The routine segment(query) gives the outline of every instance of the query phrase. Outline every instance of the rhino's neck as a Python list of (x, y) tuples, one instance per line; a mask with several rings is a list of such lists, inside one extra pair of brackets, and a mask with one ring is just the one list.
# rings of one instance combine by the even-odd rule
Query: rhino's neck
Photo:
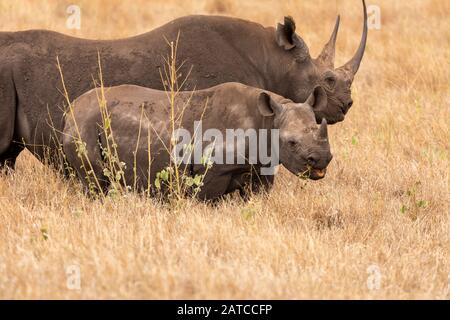
[(274, 92), (283, 96), (287, 93), (283, 85), (286, 84), (285, 74), (289, 68), (289, 64), (286, 52), (276, 44), (275, 35), (275, 29), (272, 27), (263, 27), (262, 25), (247, 21), (239, 20), (227, 25), (221, 25), (222, 30), (221, 35), (237, 52), (248, 65), (251, 66), (252, 74), (245, 77), (252, 80), (246, 82), (246, 84)]
[(273, 92), (282, 97), (293, 98), (289, 96), (288, 84), (289, 82), (287, 75), (293, 63), (295, 63), (287, 52), (279, 47), (275, 39), (275, 30), (273, 27), (266, 28), (264, 40), (260, 42), (259, 48), (254, 51), (254, 55), (259, 55), (259, 69), (264, 78), (265, 86), (263, 89)]

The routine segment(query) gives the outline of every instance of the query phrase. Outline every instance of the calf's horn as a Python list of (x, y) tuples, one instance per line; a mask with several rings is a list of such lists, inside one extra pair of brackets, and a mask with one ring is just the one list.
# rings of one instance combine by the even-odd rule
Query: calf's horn
[(327, 140), (328, 138), (327, 122), (325, 118), (323, 118), (318, 132), (317, 137), (320, 140)]

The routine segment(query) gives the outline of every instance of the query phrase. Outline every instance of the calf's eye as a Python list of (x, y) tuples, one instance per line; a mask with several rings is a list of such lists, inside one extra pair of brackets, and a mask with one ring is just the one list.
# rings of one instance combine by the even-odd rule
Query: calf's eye
[(290, 140), (289, 139), (288, 144), (291, 148), (295, 148), (297, 146), (297, 142), (294, 140)]

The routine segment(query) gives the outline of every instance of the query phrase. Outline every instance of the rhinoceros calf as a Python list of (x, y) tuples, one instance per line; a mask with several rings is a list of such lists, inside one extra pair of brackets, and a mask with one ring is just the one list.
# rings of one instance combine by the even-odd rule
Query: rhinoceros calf
[(310, 56), (307, 45), (297, 33), (294, 20), (289, 16), (275, 28), (231, 17), (209, 16), (190, 16), (179, 18), (143, 35), (117, 40), (84, 40), (44, 30), (0, 33), (0, 168), (6, 165), (13, 168), (18, 155), (25, 146), (40, 159), (57, 149), (63, 124), (63, 116), (66, 106), (59, 72), (56, 66), (56, 58), (59, 57), (69, 98), (73, 99), (95, 87), (92, 80), (98, 73), (98, 53), (101, 58), (105, 86), (131, 84), (164, 90), (159, 71), (164, 67), (164, 57), (168, 52), (166, 39), (174, 41), (179, 34), (178, 53), (179, 63), (185, 62), (180, 70), (184, 77), (189, 74), (184, 90), (203, 89), (227, 82), (238, 82), (274, 92), (297, 102), (304, 102), (316, 86), (323, 86), (328, 97), (328, 103), (314, 109), (318, 124), (324, 118), (331, 124), (342, 120), (352, 104), (350, 87), (363, 57), (367, 36), (367, 16), (364, 4), (364, 26), (360, 45), (353, 58), (339, 68), (334, 67), (335, 45), (339, 23), (339, 17), (329, 41), (316, 59)]
[[(207, 171), (204, 162), (197, 163), (191, 153), (185, 153), (182, 171), (191, 176), (204, 175), (203, 186), (198, 194), (199, 199), (211, 200), (237, 190), (245, 194), (247, 190), (257, 191), (264, 187), (270, 187), (274, 172), (268, 170), (264, 174), (262, 169), (279, 164), (263, 162), (260, 150), (273, 151), (279, 158), (279, 162), (295, 175), (302, 174), (312, 179), (324, 178), (326, 168), (332, 158), (328, 138), (326, 120), (318, 127), (312, 109), (326, 102), (326, 98), (317, 89), (304, 104), (296, 103), (270, 92), (237, 83), (227, 83), (207, 89), (191, 92), (181, 92), (175, 99), (174, 118), (179, 120), (177, 128), (188, 133), (190, 137), (202, 137), (199, 143), (188, 140), (184, 146), (191, 146), (194, 150), (199, 145), (202, 151), (213, 142), (215, 162)], [(126, 164), (123, 181), (140, 189), (154, 184), (157, 174), (170, 165), (169, 146), (174, 137), (171, 122), (171, 113), (166, 92), (132, 85), (123, 85), (105, 89), (106, 109), (99, 108), (100, 89), (91, 90), (74, 101), (72, 111), (67, 114), (64, 130), (63, 147), (68, 163), (75, 169), (82, 180), (87, 181), (86, 172), (92, 168), (103, 190), (108, 187), (108, 180), (104, 175), (105, 152), (108, 143), (115, 143), (120, 161)], [(249, 132), (262, 133), (264, 128), (266, 134), (257, 137), (256, 154), (251, 163), (250, 155), (253, 141)], [(86, 161), (80, 153), (80, 140), (92, 167), (86, 170)], [(114, 142), (104, 134), (105, 122), (110, 123)], [(240, 130), (246, 134), (232, 136), (232, 141), (228, 139), (230, 132), (234, 134)], [(207, 132), (213, 133), (215, 139), (206, 138)], [(106, 110), (109, 114), (106, 122), (102, 116)], [(216, 161), (222, 151), (222, 162)], [(152, 162), (149, 167), (149, 148)], [(239, 155), (239, 143), (242, 147)], [(273, 148), (278, 143), (278, 150)]]

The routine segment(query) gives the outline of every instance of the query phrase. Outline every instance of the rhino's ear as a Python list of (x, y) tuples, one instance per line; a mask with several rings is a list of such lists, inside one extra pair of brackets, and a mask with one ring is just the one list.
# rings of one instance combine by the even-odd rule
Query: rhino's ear
[(257, 104), (259, 112), (265, 117), (269, 117), (274, 115), (280, 113), (282, 109), (282, 105), (273, 100), (269, 94), (265, 92), (261, 92), (258, 97)]
[(278, 45), (286, 50), (290, 50), (294, 48), (296, 46), (294, 40), (296, 27), (295, 22), (293, 18), (289, 16), (288, 16), (284, 18), (284, 25), (279, 23), (278, 23), (276, 31), (276, 40)]
[(312, 109), (319, 110), (321, 110), (325, 108), (328, 102), (327, 99), (327, 95), (325, 91), (321, 86), (317, 86), (313, 91), (306, 101), (305, 103), (312, 107)]

